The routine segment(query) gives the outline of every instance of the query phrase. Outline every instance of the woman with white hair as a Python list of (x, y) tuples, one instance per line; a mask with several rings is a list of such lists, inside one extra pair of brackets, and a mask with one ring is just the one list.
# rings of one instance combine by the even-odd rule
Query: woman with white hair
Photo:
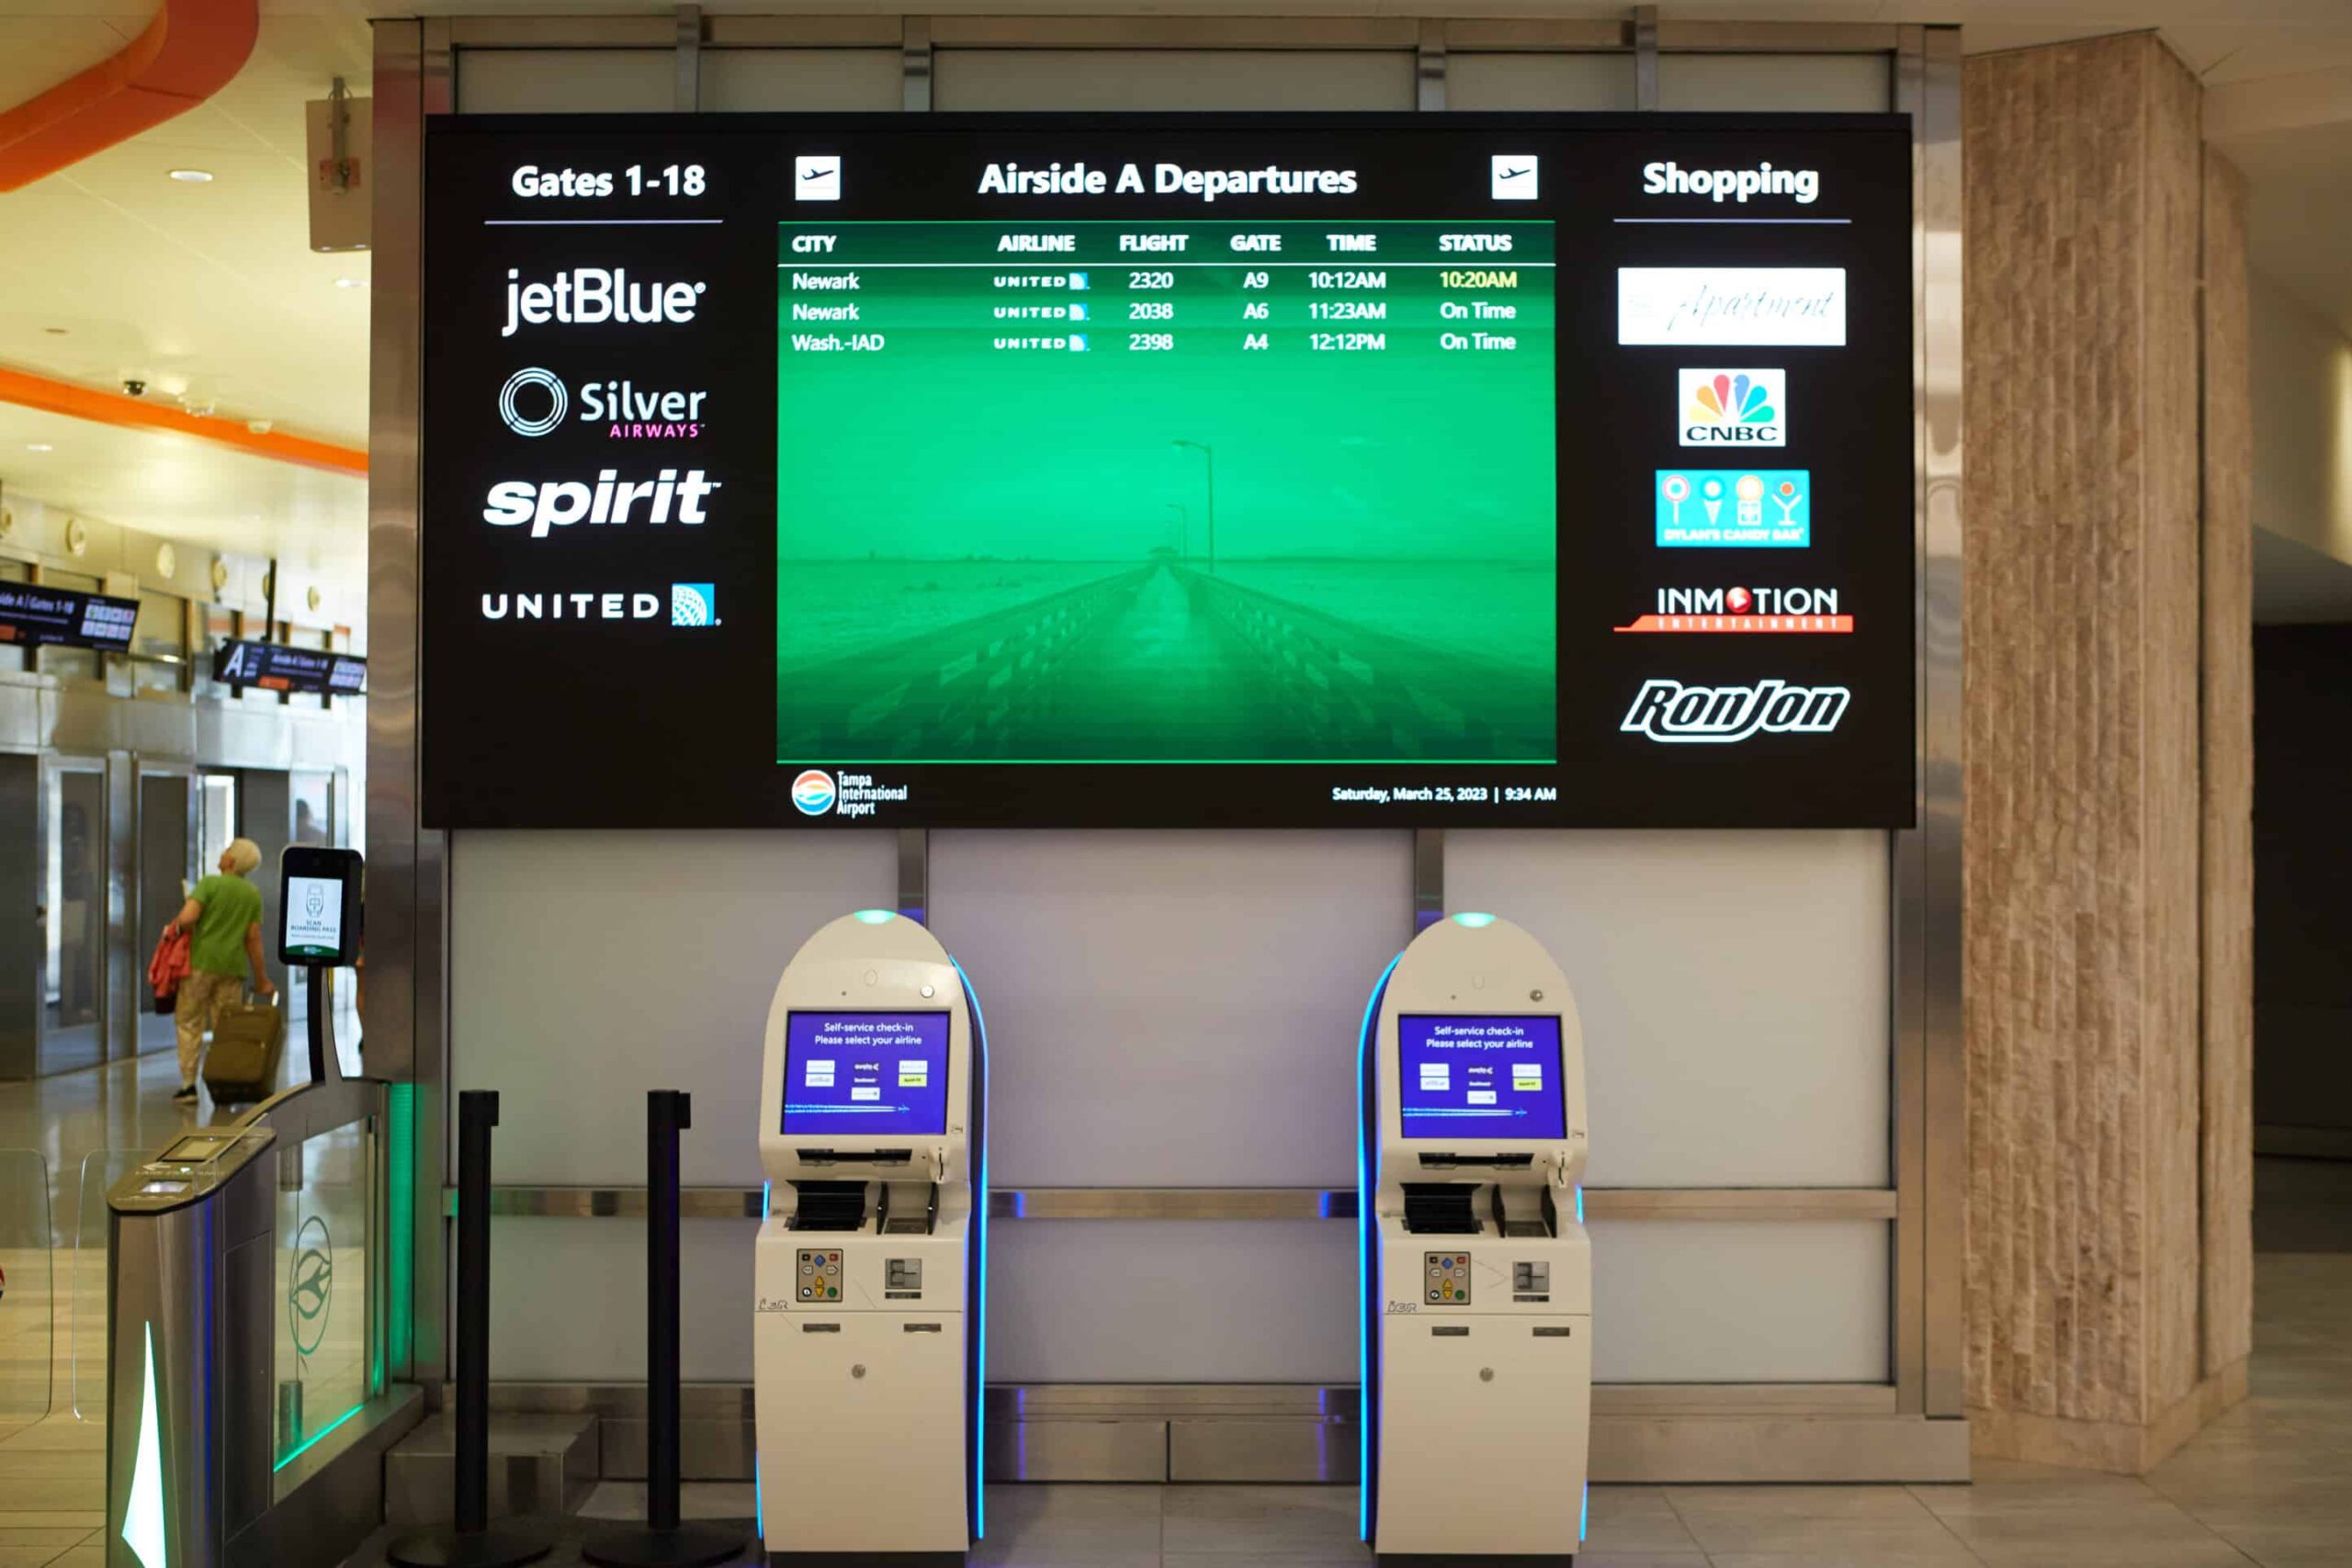
[(259, 849), (250, 839), (237, 838), (219, 858), (219, 874), (202, 878), (166, 930), (190, 932), (189, 972), (180, 985), (175, 1013), (178, 1059), (183, 1084), (173, 1099), (193, 1102), (205, 1035), (213, 1028), (221, 1002), (236, 998), (249, 964), (254, 989), (265, 998), (274, 995), (275, 987), (266, 973), (260, 924), (263, 908), (261, 894), (247, 878), (262, 860)]

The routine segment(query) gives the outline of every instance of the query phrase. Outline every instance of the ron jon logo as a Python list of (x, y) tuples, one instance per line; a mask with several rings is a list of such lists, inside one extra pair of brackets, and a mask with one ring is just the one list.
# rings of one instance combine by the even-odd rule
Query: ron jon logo
[(1836, 728), (1850, 703), (1850, 690), (1842, 686), (1804, 687), (1769, 678), (1750, 685), (1690, 686), (1670, 679), (1646, 680), (1621, 724), (1621, 731), (1666, 743), (1736, 743), (1759, 733), (1828, 733)]

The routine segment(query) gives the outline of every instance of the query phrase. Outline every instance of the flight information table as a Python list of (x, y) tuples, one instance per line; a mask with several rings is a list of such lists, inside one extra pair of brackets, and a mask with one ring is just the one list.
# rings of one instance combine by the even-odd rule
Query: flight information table
[(927, 352), (1149, 355), (1176, 353), (1525, 355), (1549, 363), (1555, 264), (1551, 221), (1276, 221), (1150, 224), (1091, 221), (1016, 226), (975, 222), (899, 222), (780, 226), (781, 344), (786, 356), (824, 353), (889, 354), (894, 335), (939, 334), (922, 344)]

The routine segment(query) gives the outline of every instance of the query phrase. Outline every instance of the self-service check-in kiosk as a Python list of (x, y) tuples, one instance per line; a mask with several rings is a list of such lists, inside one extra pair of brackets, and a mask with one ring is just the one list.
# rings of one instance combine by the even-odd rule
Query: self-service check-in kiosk
[(754, 1345), (757, 1507), (766, 1551), (781, 1559), (960, 1562), (981, 1532), (980, 1436), (986, 1253), (986, 1046), (980, 1011), (955, 962), (922, 925), (888, 911), (867, 910), (830, 922), (811, 937), (785, 969), (766, 1022), (760, 1141), (770, 1201), (756, 1244)]
[(1363, 1534), (1383, 1563), (1453, 1561), (1567, 1563), (1584, 1531), (1589, 1419), (1591, 1275), (1579, 1193), (1588, 1136), (1581, 1032), (1566, 977), (1535, 939), (1492, 915), (1459, 914), (1430, 925), (1389, 968), (1367, 1010), (1361, 1048), (1360, 1206), (1363, 1233)]

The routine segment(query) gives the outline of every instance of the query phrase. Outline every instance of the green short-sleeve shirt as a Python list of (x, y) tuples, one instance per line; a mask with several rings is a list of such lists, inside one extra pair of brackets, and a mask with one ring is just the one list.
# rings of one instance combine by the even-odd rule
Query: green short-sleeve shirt
[(203, 911), (191, 934), (190, 966), (196, 971), (226, 976), (241, 976), (246, 971), (245, 936), (248, 929), (260, 920), (264, 909), (259, 891), (244, 878), (218, 873), (201, 879), (190, 895)]

